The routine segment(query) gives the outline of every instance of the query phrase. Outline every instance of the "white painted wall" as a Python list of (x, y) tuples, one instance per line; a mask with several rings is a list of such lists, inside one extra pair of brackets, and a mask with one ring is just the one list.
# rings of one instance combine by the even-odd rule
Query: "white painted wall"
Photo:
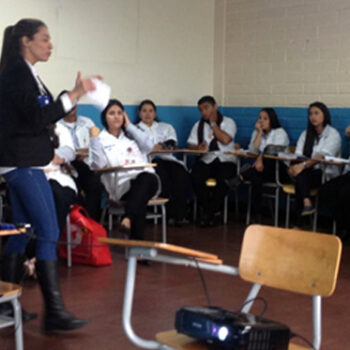
[(226, 106), (304, 106), (316, 100), (320, 100), (331, 106), (350, 106), (350, 0), (216, 0), (225, 2), (225, 19), (226, 25), (224, 49), (225, 53), (224, 64), (223, 101)]
[(54, 46), (54, 52), (49, 62), (37, 65), (38, 72), (55, 95), (62, 89), (72, 87), (78, 70), (87, 75), (98, 73), (104, 76), (106, 82), (112, 86), (113, 96), (119, 98), (126, 104), (134, 104), (145, 98), (150, 98), (160, 105), (193, 105), (202, 94), (213, 93), (214, 71), (214, 18), (215, 0), (54, 0), (0, 0), (0, 30), (24, 17), (40, 18), (49, 26)]

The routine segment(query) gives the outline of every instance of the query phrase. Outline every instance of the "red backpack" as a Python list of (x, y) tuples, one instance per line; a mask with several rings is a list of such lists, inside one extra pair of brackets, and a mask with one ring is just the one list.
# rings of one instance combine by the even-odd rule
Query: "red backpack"
[[(86, 210), (82, 206), (74, 205), (71, 210), (69, 216), (70, 214), (71, 238), (72, 262), (96, 266), (103, 266), (112, 264), (111, 254), (108, 245), (105, 244), (98, 241), (98, 238), (103, 237), (107, 237), (107, 233), (105, 228), (90, 217)], [(63, 258), (67, 259), (67, 247), (63, 243), (59, 248), (59, 255)], [(66, 242), (66, 228), (61, 237), (62, 242)]]

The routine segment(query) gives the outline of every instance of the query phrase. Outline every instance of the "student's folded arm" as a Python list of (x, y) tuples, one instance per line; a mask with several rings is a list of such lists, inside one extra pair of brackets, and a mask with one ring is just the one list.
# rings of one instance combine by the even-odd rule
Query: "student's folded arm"
[(69, 146), (65, 145), (61, 146), (55, 150), (55, 155), (56, 153), (59, 157), (64, 158), (66, 163), (72, 162), (75, 158), (75, 150)]
[(126, 130), (128, 134), (132, 137), (138, 145), (140, 149), (141, 152), (149, 154), (152, 151), (155, 144), (153, 139), (145, 132), (136, 126), (130, 123), (127, 127)]

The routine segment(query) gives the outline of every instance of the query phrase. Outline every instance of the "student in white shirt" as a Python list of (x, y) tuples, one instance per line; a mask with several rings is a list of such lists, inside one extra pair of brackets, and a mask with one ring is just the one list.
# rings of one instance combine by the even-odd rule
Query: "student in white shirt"
[(61, 234), (66, 222), (66, 217), (70, 210), (70, 206), (76, 202), (77, 198), (77, 188), (75, 182), (68, 172), (69, 170), (69, 163), (75, 159), (75, 150), (69, 130), (60, 123), (56, 123), (54, 131), (58, 140), (58, 146), (55, 150), (55, 154), (53, 159), (47, 166), (43, 168), (45, 174), (51, 186), (53, 192), (57, 217), (59, 228)]
[[(221, 206), (228, 189), (225, 183), (226, 180), (235, 176), (236, 172), (236, 157), (231, 155), (225, 154), (225, 151), (234, 151), (234, 140), (237, 130), (236, 125), (233, 119), (224, 116), (219, 112), (215, 99), (211, 96), (204, 96), (198, 100), (198, 107), (202, 117), (200, 121), (196, 122), (192, 129), (188, 141), (188, 147), (193, 150), (209, 151), (197, 160), (192, 170), (191, 175), (195, 192), (197, 196), (199, 204), (202, 209), (200, 220), (200, 226), (213, 226), (219, 222)], [(211, 177), (216, 179), (216, 186), (211, 188), (206, 187), (206, 180)]]
[[(295, 181), (297, 210), (303, 216), (314, 214), (315, 210), (310, 197), (310, 190), (315, 187), (319, 187), (322, 182), (322, 170), (319, 165), (317, 160), (322, 160), (326, 156), (339, 156), (341, 148), (341, 138), (339, 133), (335, 128), (331, 127), (331, 115), (326, 105), (320, 102), (315, 102), (309, 105), (308, 112), (308, 124), (307, 128), (301, 135), (298, 140), (295, 155), (307, 157), (307, 159), (300, 163), (294, 164), (289, 167), (289, 173)], [(339, 167), (335, 166), (327, 166), (325, 170), (325, 174), (328, 179), (339, 175)]]
[[(143, 164), (148, 162), (147, 157), (154, 145), (153, 140), (147, 134), (131, 123), (120, 101), (112, 99), (101, 114), (101, 121), (105, 128), (102, 132), (96, 127), (92, 127), (90, 132), (91, 138), (90, 159), (92, 169), (107, 167)], [(146, 167), (142, 169), (105, 173), (100, 177), (111, 199), (117, 201), (121, 200), (125, 201), (125, 215), (121, 222), (119, 230), (135, 239), (144, 239), (145, 219), (148, 201), (153, 197), (158, 195), (160, 191), (160, 182), (159, 178), (152, 167)]]
[[(101, 182), (99, 174), (94, 173), (89, 166), (88, 156), (80, 155), (78, 154), (71, 164), (73, 166), (77, 173), (76, 181), (79, 189), (78, 193), (79, 197), (79, 201), (93, 219), (99, 222), (101, 211), (101, 198), (103, 190), (103, 186)], [(89, 118), (77, 115), (77, 106), (75, 106), (69, 114), (59, 121), (59, 123), (65, 126), (70, 131), (73, 141), (75, 149), (89, 149), (90, 145), (90, 131), (91, 127), (95, 126), (94, 122)]]
[[(260, 154), (253, 164), (251, 168), (241, 173), (240, 180), (247, 180), (251, 181), (252, 189), (252, 213), (258, 222), (261, 221), (262, 201), (262, 187), (264, 182), (274, 182), (276, 179), (276, 161), (271, 159), (264, 158), (263, 156), (264, 152), (269, 153), (269, 146), (282, 146), (285, 150), (289, 145), (289, 139), (287, 133), (281, 126), (274, 108), (264, 108), (259, 112), (259, 117), (255, 125), (255, 129), (252, 134), (249, 146), (249, 150)], [(283, 162), (279, 162), (279, 179), (282, 183), (285, 182), (290, 181), (287, 171), (287, 167)]]
[[(319, 193), (319, 197), (320, 201), (329, 208), (331, 212), (333, 217), (336, 221), (337, 226), (337, 235), (342, 239), (344, 243), (349, 243), (350, 233), (350, 217), (349, 213), (350, 193), (350, 166), (347, 165), (344, 170), (342, 175), (334, 178), (324, 184), (320, 188)], [(345, 136), (350, 139), (350, 126), (348, 126), (345, 131)]]
[[(161, 180), (162, 186), (162, 196), (169, 199), (167, 210), (167, 218), (176, 225), (180, 226), (186, 223), (185, 217), (186, 211), (186, 205), (187, 195), (190, 189), (190, 178), (184, 164), (172, 154), (156, 154), (152, 161), (158, 165), (155, 169)], [(152, 151), (154, 152), (165, 149), (172, 149), (177, 147), (177, 136), (174, 127), (170, 124), (158, 121), (156, 113), (157, 109), (153, 101), (149, 100), (143, 100), (138, 107), (140, 121), (137, 125), (141, 129), (147, 133), (153, 140), (155, 144)]]

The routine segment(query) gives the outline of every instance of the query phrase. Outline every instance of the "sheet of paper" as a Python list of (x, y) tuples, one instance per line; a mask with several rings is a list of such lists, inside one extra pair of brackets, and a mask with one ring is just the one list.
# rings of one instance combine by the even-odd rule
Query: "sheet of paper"
[(96, 78), (92, 78), (92, 80), (96, 88), (94, 91), (91, 91), (86, 94), (86, 96), (90, 103), (97, 107), (98, 109), (103, 110), (107, 105), (109, 101), (111, 94), (111, 90), (110, 86), (105, 83), (105, 82), (101, 80)]

